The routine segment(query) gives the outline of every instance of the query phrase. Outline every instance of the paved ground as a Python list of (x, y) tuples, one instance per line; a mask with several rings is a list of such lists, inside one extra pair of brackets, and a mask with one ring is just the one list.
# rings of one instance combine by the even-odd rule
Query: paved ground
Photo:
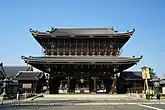
[(151, 106), (154, 107), (164, 110), (165, 110), (165, 105), (163, 104), (156, 104), (154, 105)]
[(106, 99), (113, 100), (128, 99), (132, 99), (127, 96), (129, 95), (123, 94), (118, 94), (114, 95), (106, 94), (67, 94), (69, 95), (65, 94), (60, 94), (56, 95), (44, 94), (44, 97), (38, 98), (35, 100), (80, 100), (78, 99), (83, 100), (89, 100), (87, 99), (94, 100), (108, 100)]
[(0, 110), (55, 110), (53, 109), (60, 110), (89, 110), (93, 109), (98, 110), (125, 110), (165, 110), (165, 100), (157, 101), (159, 100), (139, 100), (130, 98), (126, 95), (45, 95), (44, 97), (40, 97), (33, 100), (30, 100), (34, 98), (32, 98), (24, 100), (19, 100), (21, 101), (16, 100), (4, 101), (4, 103), (2, 104), (0, 104)]
[[(102, 106), (95, 106), (91, 105), (89, 106), (22, 106), (16, 107), (0, 108), (3, 110), (93, 110), (91, 109), (98, 110), (164, 110), (165, 108), (163, 105), (143, 105), (145, 106), (141, 105), (143, 106), (139, 105), (118, 105)], [(158, 107), (161, 106), (160, 108)]]
[(103, 101), (95, 100), (97, 101), (91, 100), (68, 100), (70, 101), (62, 100), (58, 100), (60, 101), (54, 100), (56, 101), (48, 100), (42, 100), (40, 101), (22, 101), (10, 104), (8, 104), (0, 105), (0, 110), (55, 110), (53, 109), (60, 110), (84, 110), (82, 109), (89, 110), (93, 109), (98, 110), (125, 110), (123, 109), (128, 110), (165, 110), (165, 102), (163, 101), (142, 101), (134, 100), (122, 101), (124, 100), (117, 101), (111, 100), (107, 101)]

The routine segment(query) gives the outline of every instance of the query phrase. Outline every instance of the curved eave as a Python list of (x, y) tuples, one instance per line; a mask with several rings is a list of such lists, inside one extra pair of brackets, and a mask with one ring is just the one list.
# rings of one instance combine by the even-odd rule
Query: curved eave
[(48, 64), (71, 64), (69, 63), (75, 64), (79, 64), (83, 63), (88, 64), (127, 64), (132, 63), (137, 64), (135, 63), (139, 62), (142, 57), (138, 58), (126, 57), (99, 57), (95, 58), (97, 57), (93, 58), (92, 56), (90, 57), (72, 57), (68, 58), (64, 57), (60, 56), (62, 57), (26, 57), (22, 56), (22, 58), (25, 62), (29, 64), (32, 63)]
[[(108, 33), (102, 34), (76, 34), (72, 33), (68, 34), (69, 33), (64, 34), (66, 33), (62, 34), (58, 34), (57, 32), (57, 35), (52, 34), (52, 32), (51, 31), (45, 32), (41, 32), (37, 30), (35, 32), (33, 29), (29, 29), (29, 30), (34, 37), (55, 37), (59, 36), (57, 37), (64, 36), (72, 36), (70, 37), (74, 36), (94, 36), (92, 38), (96, 36), (96, 37), (99, 36), (102, 38), (105, 37), (113, 38), (114, 37), (118, 37), (116, 38), (126, 36), (130, 37), (131, 36), (132, 36), (135, 31), (135, 29), (131, 30), (133, 31), (121, 32)], [(77, 37), (72, 37), (75, 38)], [(90, 38), (92, 37), (88, 37)]]
[[(82, 34), (82, 35), (80, 34), (76, 35), (72, 34), (74, 35), (64, 34), (59, 35), (55, 36), (57, 35), (53, 34), (52, 33), (57, 30), (54, 29), (54, 31), (42, 32), (35, 30), (37, 31), (35, 31), (31, 29), (30, 30), (31, 33), (35, 39), (41, 46), (41, 47), (45, 48), (45, 44), (44, 46), (41, 42), (42, 42), (42, 40), (49, 38), (54, 38), (58, 39), (59, 37), (59, 39), (64, 38), (84, 38), (82, 39), (90, 38), (88, 39), (93, 38), (91, 39), (96, 38), (96, 39), (99, 38), (104, 38), (108, 39), (106, 38), (110, 39), (112, 38), (119, 39), (123, 39), (123, 44), (121, 44), (119, 48), (121, 49), (127, 41), (128, 41), (135, 31), (135, 29), (131, 30), (133, 31), (121, 32), (115, 32), (112, 34), (113, 33), (109, 34), (105, 33), (106, 34)], [(84, 36), (86, 37), (83, 37)]]

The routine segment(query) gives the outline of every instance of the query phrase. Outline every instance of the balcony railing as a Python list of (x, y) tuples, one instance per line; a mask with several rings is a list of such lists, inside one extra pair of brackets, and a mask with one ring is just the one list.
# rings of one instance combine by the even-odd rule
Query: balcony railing
[(101, 49), (103, 50), (99, 49), (88, 49), (84, 48), (86, 49), (45, 49), (43, 52), (44, 55), (55, 55), (53, 56), (60, 55), (84, 55), (88, 56), (87, 55), (91, 56), (94, 55), (109, 56), (120, 56), (122, 54), (122, 50), (114, 49), (106, 49), (108, 50)]

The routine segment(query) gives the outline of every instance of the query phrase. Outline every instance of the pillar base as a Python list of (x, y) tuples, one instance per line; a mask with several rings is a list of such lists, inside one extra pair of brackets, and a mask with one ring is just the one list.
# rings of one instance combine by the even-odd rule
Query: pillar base
[(1, 96), (0, 94), (0, 99), (4, 100), (8, 100), (10, 98), (6, 95), (8, 94), (2, 94)]
[(89, 94), (96, 94), (96, 92), (92, 92)]
[(109, 92), (109, 94), (118, 94), (115, 92)]

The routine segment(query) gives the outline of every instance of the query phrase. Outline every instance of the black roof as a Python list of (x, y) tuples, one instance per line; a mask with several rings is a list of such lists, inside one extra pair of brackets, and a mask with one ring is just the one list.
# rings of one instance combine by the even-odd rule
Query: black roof
[(36, 57), (28, 57), (22, 56), (22, 58), (25, 62), (29, 63), (27, 62), (33, 62), (48, 63), (64, 63), (62, 64), (69, 63), (119, 63), (123, 64), (124, 63), (135, 62), (135, 63), (139, 62), (142, 57), (126, 57), (110, 56), (52, 56)]
[(142, 75), (141, 71), (124, 71), (120, 73), (120, 77), (126, 80), (142, 80)]
[(9, 76), (7, 77), (14, 78), (19, 71), (32, 71), (32, 67), (30, 66), (5, 66), (3, 67), (5, 71), (5, 73)]
[(47, 36), (51, 37), (66, 36), (71, 36), (69, 37), (75, 36), (73, 37), (82, 36), (103, 36), (101, 37), (106, 36), (113, 37), (121, 35), (131, 36), (134, 33), (135, 29), (131, 30), (133, 31), (122, 32), (118, 32), (116, 31), (112, 28), (52, 28), (51, 31), (43, 32), (37, 31), (39, 30), (33, 31), (35, 30), (30, 29), (30, 33), (31, 32), (33, 36), (41, 36), (39, 37)]
[(19, 71), (21, 72), (17, 72), (19, 73), (17, 74), (15, 79), (18, 80), (22, 80), (20, 81), (25, 80), (23, 81), (28, 80), (36, 80), (41, 79), (44, 75), (44, 73), (42, 72), (26, 71)]
[(0, 70), (0, 80), (5, 78), (5, 76), (3, 72), (3, 71)]
[(5, 72), (4, 74), (4, 72), (3, 68), (4, 70), (2, 63), (0, 66), (0, 80), (2, 80), (7, 76)]
[(46, 47), (45, 43), (42, 42), (45, 42), (45, 39), (76, 39), (106, 39), (117, 39), (116, 42), (120, 42), (119, 48), (122, 48), (124, 44), (128, 41), (133, 34), (135, 30), (136, 29), (130, 30), (132, 31), (120, 32), (116, 31), (112, 28), (52, 28), (51, 31), (43, 32), (41, 32), (37, 30), (35, 31), (31, 29), (30, 30), (31, 33), (39, 44), (45, 49)]
[[(22, 58), (25, 62), (25, 63), (29, 64), (34, 67), (40, 70), (45, 72), (49, 72), (49, 68), (51, 68), (51, 65), (61, 64), (74, 65), (72, 64), (85, 65), (120, 65), (120, 67), (118, 67), (118, 72), (122, 71), (129, 68), (130, 67), (138, 63), (142, 57), (139, 58), (135, 57), (126, 57), (110, 56), (52, 56), (36, 57), (26, 57), (22, 56)], [(111, 68), (107, 68), (110, 69), (106, 71), (115, 71)], [(48, 64), (46, 67), (45, 64)], [(60, 70), (63, 71), (67, 71), (65, 70)]]

